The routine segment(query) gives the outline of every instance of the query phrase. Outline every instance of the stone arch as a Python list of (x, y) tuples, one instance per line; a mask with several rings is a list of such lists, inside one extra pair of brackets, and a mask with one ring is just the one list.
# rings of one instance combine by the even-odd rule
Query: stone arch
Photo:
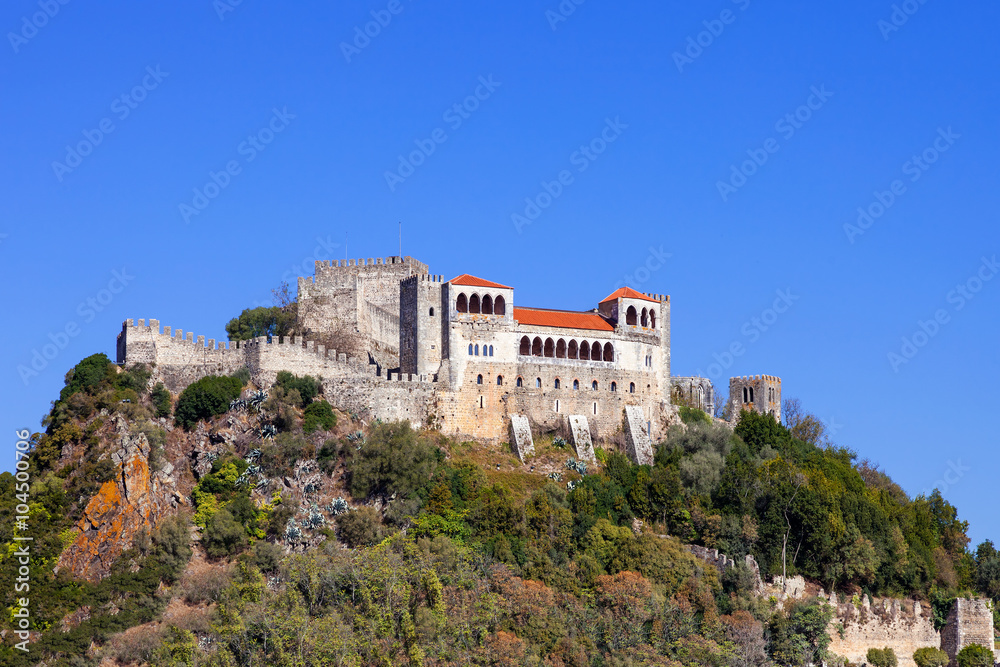
[(646, 308), (643, 308), (641, 312), (641, 319), (640, 317), (641, 327), (648, 328), (649, 321), (648, 316), (648, 312)]
[(505, 298), (501, 295), (497, 295), (494, 300), (493, 309), (493, 314), (502, 316), (505, 315)]
[(554, 357), (554, 350), (555, 346), (554, 342), (552, 338), (547, 338), (544, 343), (544, 357)]
[(479, 314), (481, 311), (481, 305), (479, 296), (477, 294), (473, 294), (469, 301), (469, 312), (473, 314)]
[(538, 377), (536, 379), (536, 388), (541, 388), (541, 379), (542, 378)]
[(560, 378), (556, 377), (554, 381), (554, 389), (560, 389), (561, 387), (561, 383)]
[(595, 340), (591, 345), (590, 349), (591, 351), (591, 360), (598, 361), (602, 360), (602, 347), (600, 343)]
[(527, 336), (523, 336), (520, 341), (519, 354), (525, 356), (531, 355), (531, 341)]
[(649, 313), (650, 321), (650, 328), (655, 329), (656, 327), (656, 314), (654, 310), (650, 309)]
[(567, 347), (565, 339), (560, 338), (556, 344), (556, 358), (567, 358)]
[(629, 393), (635, 393), (635, 386), (634, 382), (631, 382), (629, 385)]
[(573, 390), (575, 391), (579, 390), (579, 380), (574, 378), (573, 383)]
[(579, 358), (583, 360), (589, 360), (590, 356), (590, 346), (588, 341), (584, 341), (580, 344), (579, 351)]
[(456, 311), (460, 313), (468, 313), (468, 300), (467, 296), (463, 293), (458, 295), (456, 306)]
[(521, 388), (523, 387), (523, 378), (519, 375), (516, 379), (516, 387)]
[(531, 352), (532, 356), (542, 356), (543, 350), (543, 346), (541, 338), (536, 336), (532, 343), (532, 348)]
[(610, 387), (611, 392), (616, 392), (617, 390), (617, 383), (613, 381), (612, 380)]
[(502, 386), (503, 384), (503, 379), (502, 375), (498, 375), (497, 378), (496, 383), (498, 386)]
[(483, 377), (481, 374), (477, 376), (477, 383), (478, 385), (482, 385), (483, 383)]
[(577, 341), (571, 340), (568, 345), (568, 358), (573, 359), (579, 359), (579, 347)]
[(626, 312), (626, 325), (637, 325), (637, 312), (634, 306), (629, 306)]
[(491, 296), (487, 294), (483, 297), (482, 302), (481, 309), (483, 314), (493, 314), (493, 301)]
[(604, 343), (603, 354), (603, 360), (607, 362), (614, 362), (614, 348), (611, 342)]
[(599, 389), (599, 385), (597, 380), (596, 379), (592, 381), (592, 389), (593, 391), (597, 391)]

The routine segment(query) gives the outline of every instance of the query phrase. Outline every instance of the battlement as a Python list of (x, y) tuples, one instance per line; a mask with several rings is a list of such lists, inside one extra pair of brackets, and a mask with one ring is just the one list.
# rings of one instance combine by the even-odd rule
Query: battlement
[(650, 293), (642, 293), (642, 295), (655, 300), (661, 302), (669, 303), (670, 297), (669, 295), (658, 294)]
[[(161, 329), (159, 320), (150, 318), (148, 326), (145, 319), (139, 319), (137, 325), (135, 319), (128, 319), (123, 322), (122, 331), (118, 336), (119, 341), (123, 340), (124, 335), (127, 339), (127, 334), (130, 330), (134, 334), (143, 333), (148, 335), (164, 337), (177, 344), (186, 344), (211, 350), (234, 350), (240, 348), (240, 341), (225, 341), (212, 338), (206, 339), (204, 335), (196, 335), (192, 332), (185, 333), (181, 328), (174, 329), (170, 326), (165, 326)], [(126, 361), (120, 357), (119, 363)]]
[(731, 378), (731, 383), (740, 381), (745, 382), (757, 382), (761, 381), (770, 382), (781, 383), (781, 379), (779, 377), (766, 375), (753, 375), (751, 376), (744, 376)]
[(410, 284), (418, 282), (426, 282), (443, 283), (443, 275), (421, 274), (417, 274), (404, 279), (402, 282), (406, 284)]
[(316, 260), (315, 265), (318, 274), (320, 270), (329, 271), (340, 269), (360, 269), (373, 270), (409, 268), (421, 273), (427, 273), (427, 265), (411, 257), (389, 256), (391, 257), (364, 258), (337, 260)]

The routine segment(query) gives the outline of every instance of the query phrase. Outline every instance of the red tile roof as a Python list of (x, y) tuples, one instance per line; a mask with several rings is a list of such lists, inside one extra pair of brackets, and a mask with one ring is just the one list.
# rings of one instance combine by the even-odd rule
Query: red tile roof
[(526, 325), (606, 331), (614, 331), (614, 327), (598, 314), (590, 312), (582, 312), (531, 308), (513, 307), (513, 318), (521, 324)]
[(495, 282), (489, 281), (467, 274), (462, 274), (451, 280), (450, 283), (456, 285), (492, 288), (509, 289), (513, 288)]
[(616, 300), (623, 297), (658, 302), (657, 300), (647, 296), (629, 287), (622, 287), (617, 290), (601, 301), (600, 303), (604, 303), (608, 301)]

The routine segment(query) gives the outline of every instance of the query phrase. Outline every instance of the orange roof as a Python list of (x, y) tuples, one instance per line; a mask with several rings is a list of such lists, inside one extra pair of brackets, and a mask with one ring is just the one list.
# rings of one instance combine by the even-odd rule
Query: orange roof
[(614, 327), (598, 314), (590, 312), (581, 312), (531, 308), (513, 307), (513, 318), (523, 325), (607, 331), (614, 331)]
[(495, 282), (489, 281), (467, 274), (462, 274), (451, 280), (450, 283), (455, 285), (507, 289), (512, 289), (512, 288)]
[(622, 287), (617, 290), (601, 301), (600, 303), (604, 303), (608, 301), (616, 300), (619, 298), (630, 298), (658, 302), (657, 300), (647, 296), (629, 287)]

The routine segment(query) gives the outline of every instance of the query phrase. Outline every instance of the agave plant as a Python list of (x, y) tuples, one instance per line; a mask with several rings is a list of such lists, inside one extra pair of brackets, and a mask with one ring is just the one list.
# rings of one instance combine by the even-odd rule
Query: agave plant
[(302, 535), (301, 529), (299, 527), (294, 518), (289, 518), (287, 525), (286, 523), (285, 536), (289, 541), (297, 541), (301, 539)]
[(325, 525), (325, 519), (318, 509), (315, 504), (310, 509), (307, 521), (308, 527), (315, 529)]
[(230, 410), (246, 411), (247, 406), (247, 401), (242, 398), (238, 398), (230, 401)]
[(349, 506), (346, 500), (342, 497), (338, 497), (329, 505), (329, 512), (334, 516), (338, 516), (349, 511)]
[(553, 446), (561, 449), (566, 447), (567, 443), (565, 439), (560, 436), (556, 436), (553, 440)]
[(573, 490), (578, 486), (578, 482), (576, 481), (570, 481), (568, 482), (567, 483), (567, 487), (568, 491), (572, 491)]
[(268, 393), (263, 390), (258, 390), (250, 395), (248, 399), (248, 403), (250, 407), (259, 412), (262, 403), (268, 399)]
[(547, 477), (552, 480), (556, 482), (562, 482), (562, 474), (558, 472), (551, 472)]
[(272, 439), (276, 436), (277, 432), (277, 428), (272, 424), (266, 424), (261, 427), (261, 435), (262, 439)]
[(258, 449), (252, 449), (246, 456), (244, 460), (248, 463), (251, 463), (256, 460), (261, 456), (261, 451)]

